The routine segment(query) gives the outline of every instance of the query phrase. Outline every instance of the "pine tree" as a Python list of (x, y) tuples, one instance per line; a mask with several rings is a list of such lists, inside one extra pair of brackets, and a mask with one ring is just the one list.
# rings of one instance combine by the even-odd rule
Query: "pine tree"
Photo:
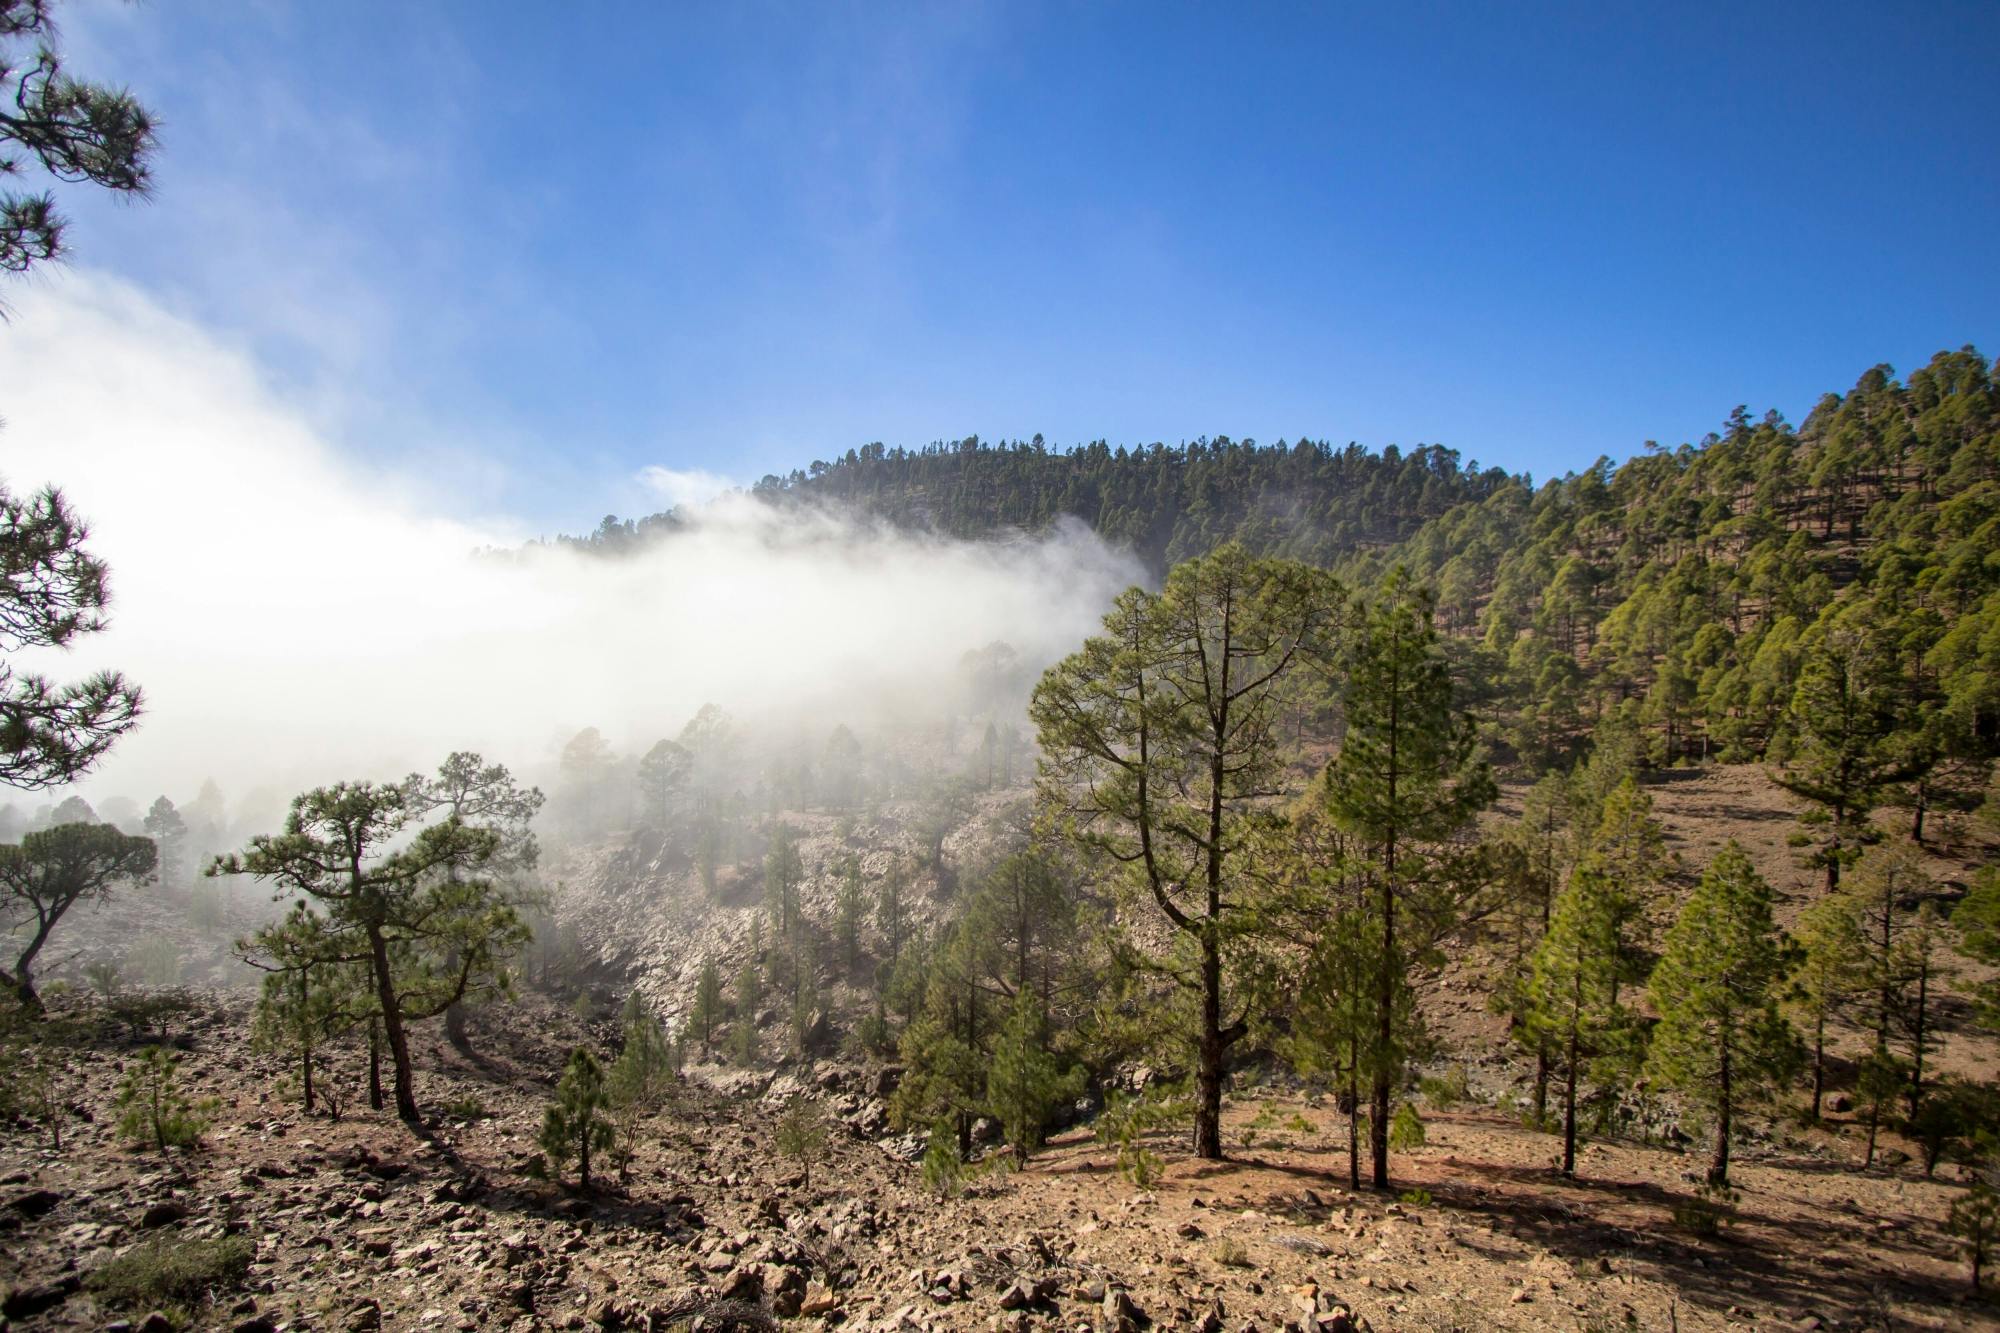
[(116, 1108), (121, 1112), (117, 1127), (120, 1134), (133, 1143), (149, 1143), (161, 1153), (170, 1147), (192, 1146), (199, 1142), (220, 1104), (215, 1098), (191, 1099), (180, 1084), (180, 1056), (160, 1046), (149, 1046), (129, 1062), (116, 1094)]
[(1492, 919), (1504, 970), (1490, 1000), (1493, 1011), (1507, 1015), (1512, 1036), (1536, 1057), (1532, 1110), (1536, 1127), (1545, 1127), (1552, 1055), (1546, 1039), (1531, 1027), (1527, 1016), (1532, 954), (1548, 932), (1555, 902), (1571, 853), (1567, 814), (1570, 804), (1568, 784), (1561, 774), (1545, 774), (1525, 796), (1520, 820), (1510, 822), (1501, 832), (1493, 849), (1495, 880), (1501, 892)]
[(0, 972), (0, 982), (31, 1013), (39, 1014), (43, 1008), (33, 982), (32, 966), (60, 921), (76, 903), (104, 898), (119, 884), (142, 882), (155, 873), (158, 851), (152, 839), (127, 836), (109, 824), (69, 823), (23, 834), (19, 845), (0, 845), (0, 916), (7, 917), (18, 952), (11, 972)]
[(696, 989), (688, 1020), (690, 1032), (698, 1034), (704, 1055), (709, 1052), (715, 1023), (722, 1013), (721, 981), (719, 971), (713, 959), (705, 959), (698, 977)]
[(886, 946), (885, 964), (892, 968), (897, 961), (910, 929), (909, 906), (907, 899), (909, 872), (907, 864), (899, 857), (892, 861), (879, 886), (875, 908), (877, 926), (883, 935)]
[[(413, 773), (406, 780), (408, 815), (413, 819), (436, 815), (493, 834), (497, 840), (492, 854), (480, 868), (483, 877), (492, 881), (498, 899), (520, 911), (544, 908), (548, 899), (532, 878), (541, 850), (532, 825), (546, 800), (539, 788), (521, 786), (504, 764), (489, 764), (478, 752), (459, 751), (451, 753), (432, 775)], [(450, 1001), (444, 1011), (446, 1038), (462, 1054), (473, 1055), (468, 1019), (470, 1001), (482, 998), (477, 993)], [(458, 863), (449, 860), (434, 872), (454, 886), (462, 877)], [(447, 976), (463, 962), (448, 946), (439, 961)], [(525, 930), (515, 943), (525, 943)]]
[(778, 940), (790, 941), (798, 920), (798, 888), (803, 875), (803, 866), (791, 829), (781, 822), (773, 827), (764, 861), (766, 910)]
[(1047, 1048), (1047, 1025), (1037, 997), (1026, 988), (1018, 992), (996, 1039), (987, 1078), (986, 1102), (1020, 1161), (1025, 1161), (1042, 1145), (1045, 1126), (1056, 1107), (1082, 1093), (1082, 1069), (1069, 1067)]
[(1902, 1045), (1897, 1061), (1908, 1077), (1908, 1096), (1912, 1112), (1922, 1094), (1925, 1060), (1937, 1043), (1934, 988), (1944, 971), (1939, 957), (1944, 943), (1942, 924), (1929, 900), (1939, 888), (1913, 847), (1905, 844), (1871, 848), (1842, 892), (1850, 897), (1859, 923), (1857, 970), (1862, 1013), (1873, 1035), (1875, 1049), (1885, 1055)]
[(1910, 1079), (1906, 1097), (1908, 1115), (1915, 1116), (1926, 1093), (1926, 1060), (1941, 1044), (1936, 1013), (1940, 984), (1951, 974), (1940, 958), (1945, 944), (1943, 924), (1934, 904), (1922, 903), (1906, 940), (1904, 1002), (1897, 1013), (1897, 1026), (1910, 1068)]
[(529, 935), (515, 906), (493, 880), (481, 877), (505, 845), (501, 833), (447, 817), (404, 839), (417, 817), (411, 806), (420, 797), (409, 784), (345, 783), (308, 792), (294, 799), (283, 833), (254, 837), (247, 851), (218, 859), (207, 873), (263, 877), (310, 899), (325, 918), (324, 941), (339, 958), (363, 960), (373, 995), (372, 1015), (391, 1058), (398, 1115), (409, 1123), (420, 1120), (407, 1025), (483, 994), (506, 993), (512, 984), (508, 962)]
[(1538, 1049), (1552, 1050), (1563, 1074), (1563, 1175), (1574, 1175), (1577, 1126), (1578, 1089), (1588, 1063), (1630, 1032), (1630, 1019), (1617, 1000), (1617, 983), (1622, 954), (1620, 892), (1601, 863), (1593, 861), (1579, 866), (1556, 902), (1548, 932), (1533, 955), (1527, 993), (1528, 1028)]
[(1673, 859), (1667, 848), (1664, 829), (1653, 816), (1652, 797), (1628, 774), (1604, 797), (1598, 817), (1585, 845), (1602, 869), (1609, 892), (1608, 904), (1621, 950), (1612, 979), (1612, 1000), (1616, 1002), (1624, 986), (1643, 979), (1645, 961), (1641, 931), (1643, 906), (1673, 867)]
[(621, 1012), (622, 1049), (606, 1075), (606, 1089), (614, 1107), (648, 1110), (659, 1105), (672, 1089), (674, 1075), (672, 1046), (664, 1030), (639, 991), (629, 994)]
[(1381, 935), (1373, 914), (1358, 904), (1337, 905), (1321, 918), (1321, 927), (1308, 955), (1289, 1033), (1281, 1044), (1281, 1050), (1302, 1075), (1325, 1077), (1336, 1089), (1338, 1104), (1347, 1118), (1349, 1187), (1360, 1189), (1360, 1127), (1368, 1112), (1363, 1090), (1373, 1086), (1378, 1066), (1413, 1045), (1419, 1028), (1412, 989), (1401, 987), (1389, 1045), (1380, 1043), (1375, 985), (1381, 970)]
[(1872, 1167), (1882, 1126), (1892, 1121), (1897, 1100), (1905, 1094), (1909, 1084), (1909, 1066), (1884, 1047), (1878, 1046), (1867, 1053), (1860, 1062), (1857, 1075), (1856, 1100), (1867, 1128), (1863, 1168)]
[(667, 829), (674, 800), (687, 786), (693, 761), (687, 750), (673, 741), (662, 739), (655, 744), (638, 763), (635, 776), (639, 792), (644, 801), (648, 816), (656, 828)]
[(345, 946), (331, 937), (328, 921), (301, 901), (283, 918), (238, 944), (240, 957), (266, 974), (257, 1006), (252, 1039), (258, 1049), (282, 1052), (297, 1059), (303, 1108), (310, 1113), (316, 1106), (315, 1068), (320, 1047), (372, 1013), (364, 959), (344, 953)]
[(1371, 1090), (1371, 1176), (1375, 1188), (1387, 1189), (1391, 1100), (1404, 1063), (1396, 1050), (1396, 1020), (1416, 943), (1442, 932), (1436, 918), (1449, 913), (1449, 894), (1438, 892), (1448, 881), (1449, 843), (1492, 798), (1495, 789), (1484, 764), (1476, 755), (1471, 720), (1455, 710), (1449, 666), (1438, 646), (1428, 595), (1412, 592), (1393, 578), (1376, 604), (1370, 607), (1349, 659), (1343, 700), (1346, 728), (1339, 753), (1328, 769), (1326, 789), (1330, 815), (1366, 848), (1374, 890), (1375, 925), (1381, 937), (1374, 982), (1377, 1052)]
[[(990, 941), (962, 917), (948, 928), (921, 968), (922, 1001), (899, 1039), (898, 1050), (907, 1071), (890, 1102), (891, 1120), (904, 1128), (945, 1121), (955, 1124), (962, 1158), (970, 1154), (972, 1120), (983, 1112), (992, 1041), (998, 1015), (983, 980), (990, 972)], [(914, 951), (905, 962), (917, 963)]]
[(611, 1102), (599, 1063), (587, 1048), (577, 1047), (571, 1052), (556, 1090), (556, 1100), (546, 1108), (538, 1145), (558, 1172), (572, 1160), (578, 1161), (579, 1188), (587, 1192), (591, 1189), (591, 1153), (610, 1149), (614, 1141), (614, 1125), (608, 1117)]
[(1981, 1291), (1983, 1270), (2000, 1238), (2000, 1198), (1985, 1181), (1977, 1181), (1951, 1206), (1946, 1221), (1946, 1230), (1960, 1240), (1970, 1266), (1970, 1285), (1975, 1292)]
[(869, 910), (859, 858), (849, 855), (841, 862), (838, 873), (833, 930), (839, 948), (842, 967), (850, 978), (858, 968), (861, 930)]
[(801, 1167), (804, 1187), (810, 1188), (812, 1167), (825, 1157), (828, 1137), (824, 1117), (816, 1104), (803, 1096), (795, 1096), (788, 1100), (778, 1120), (775, 1131), (775, 1145), (781, 1155)]
[(622, 1048), (605, 1075), (605, 1090), (615, 1125), (615, 1159), (621, 1175), (636, 1147), (640, 1123), (671, 1094), (677, 1072), (675, 1047), (639, 992), (629, 994), (621, 1014)]
[(1842, 893), (1820, 898), (1801, 913), (1793, 937), (1804, 952), (1788, 997), (1810, 1033), (1812, 1076), (1810, 1115), (1814, 1123), (1820, 1119), (1826, 1073), (1825, 1038), (1828, 1021), (1840, 1015), (1865, 983), (1861, 973), (1862, 943), (1859, 918), (1852, 895)]
[[(2000, 964), (2000, 867), (1988, 866), (1976, 874), (1966, 895), (1953, 911), (1951, 920), (1959, 935), (1958, 950), (1967, 957), (1989, 965)], [(1989, 980), (1976, 983), (1975, 994), (1981, 1020), (1989, 1025), (2000, 1026), (2000, 981)]]
[(1121, 595), (1098, 635), (1043, 676), (1030, 704), (1043, 752), (1039, 784), (1043, 801), (1081, 851), (1118, 870), (1117, 887), (1132, 910), (1161, 917), (1172, 942), (1153, 957), (1162, 974), (1197, 1003), (1188, 1043), (1195, 1072), (1194, 1149), (1202, 1158), (1220, 1159), (1223, 1067), (1229, 1050), (1251, 1029), (1231, 957), (1253, 942), (1259, 929), (1255, 884), (1243, 873), (1245, 835), (1281, 784), (1289, 738), (1283, 727), (1292, 694), (1329, 650), (1345, 608), (1342, 590), (1320, 572), (1292, 562), (1254, 559), (1241, 546), (1229, 545), (1175, 567), (1159, 595), (1135, 588)]
[(187, 860), (188, 827), (180, 813), (169, 799), (160, 795), (148, 810), (143, 823), (144, 834), (155, 842), (159, 850), (158, 876), (161, 883), (178, 891), (186, 887), (189, 868)]
[(763, 1002), (763, 990), (758, 961), (753, 948), (752, 956), (738, 973), (733, 1001), (734, 1025), (732, 1036), (732, 1053), (737, 1063), (746, 1066), (755, 1060), (758, 1048), (758, 1012)]
[(1907, 760), (1898, 754), (1893, 743), (1898, 723), (1899, 688), (1893, 655), (1878, 635), (1844, 622), (1826, 631), (1808, 653), (1786, 715), (1797, 736), (1789, 766), (1772, 774), (1775, 781), (1813, 805), (1800, 819), (1806, 827), (1798, 843), (1812, 849), (1805, 862), (1824, 871), (1825, 892), (1837, 890), (1842, 872), (1879, 836), (1868, 821), (1871, 811), (1880, 803), (1890, 785), (1907, 777)]
[(1771, 890), (1733, 839), (1705, 872), (1668, 934), (1648, 992), (1660, 1019), (1654, 1031), (1647, 1069), (1656, 1082), (1679, 1091), (1713, 1118), (1716, 1142), (1706, 1178), (1712, 1186), (1726, 1186), (1734, 1113), (1757, 1094), (1781, 1082), (1800, 1060), (1798, 1038), (1777, 1008), (1780, 988), (1791, 963), (1790, 951), (1773, 923)]

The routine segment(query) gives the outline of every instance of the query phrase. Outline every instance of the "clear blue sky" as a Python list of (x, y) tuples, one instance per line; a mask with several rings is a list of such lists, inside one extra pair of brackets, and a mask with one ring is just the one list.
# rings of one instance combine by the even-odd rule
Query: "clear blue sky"
[(250, 349), (357, 453), (385, 457), (420, 448), (463, 459), (514, 513), (572, 531), (634, 504), (618, 487), (646, 464), (752, 479), (872, 440), (911, 445), (967, 434), (1133, 442), (1215, 435), (1448, 444), (1479, 460), (1546, 475), (1711, 430), (1737, 402), (1799, 416), (1880, 360), (1904, 370), (1966, 341), (2000, 353), (2000, 5), (1336, 6), (1145, 4), (403, 4), (75, 0), (62, 11), (78, 71), (129, 83), (165, 120), (157, 199), (132, 209), (67, 191), (77, 265), (115, 271)]

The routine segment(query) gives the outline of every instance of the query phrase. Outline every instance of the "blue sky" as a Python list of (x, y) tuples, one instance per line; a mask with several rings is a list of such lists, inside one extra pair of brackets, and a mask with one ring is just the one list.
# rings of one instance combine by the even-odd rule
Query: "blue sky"
[(136, 208), (66, 190), (77, 267), (109, 271), (236, 345), (357, 459), (425, 459), (437, 485), (543, 529), (582, 530), (604, 512), (651, 508), (631, 479), (648, 465), (750, 479), (874, 440), (910, 445), (966, 435), (1133, 442), (1211, 435), (1448, 444), (1481, 461), (1548, 475), (1657, 440), (1698, 439), (1739, 402), (1794, 417), (1880, 360), (1905, 370), (1966, 341), (2000, 352), (1998, 6), (1511, 6), (362, 4), (74, 0), (61, 11), (75, 69), (131, 85), (165, 121), (156, 198)]

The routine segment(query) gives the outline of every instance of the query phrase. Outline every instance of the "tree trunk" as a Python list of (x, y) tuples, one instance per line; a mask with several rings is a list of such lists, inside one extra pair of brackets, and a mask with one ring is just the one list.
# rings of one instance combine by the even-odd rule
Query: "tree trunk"
[(1815, 1017), (1814, 1042), (1813, 1078), (1810, 1120), (1816, 1124), (1820, 1121), (1824, 1084), (1824, 1041), (1825, 1015), (1823, 1010)]
[(39, 1019), (45, 1012), (45, 1007), (34, 987), (28, 971), (24, 964), (13, 974), (0, 973), (0, 980), (13, 995), (18, 1004), (31, 1016)]
[(422, 1119), (414, 1097), (412, 1063), (407, 1037), (395, 992), (386, 941), (378, 928), (370, 928), (369, 936), (382, 1027), (391, 1055), (396, 1108), (399, 1118), (413, 1125)]
[(1355, 1076), (1355, 1065), (1350, 1063), (1347, 1091), (1347, 1111), (1349, 1124), (1348, 1153), (1350, 1190), (1358, 1190), (1360, 1186), (1358, 1116), (1360, 1106), (1358, 1085)]
[(369, 1026), (369, 1098), (371, 1109), (379, 1111), (385, 1106), (381, 1076), (381, 1036), (379, 1020), (371, 1019)]
[(1715, 1186), (1726, 1186), (1729, 1156), (1732, 1098), (1730, 1052), (1725, 1044), (1721, 1054), (1717, 1122), (1714, 1153), (1707, 1175), (1708, 1184)]
[(590, 1119), (586, 1115), (583, 1128), (579, 1135), (579, 1181), (581, 1190), (586, 1193), (590, 1192)]
[(1577, 1025), (1573, 1018), (1569, 1032), (1565, 1084), (1564, 1144), (1562, 1174), (1566, 1176), (1574, 1176), (1579, 1045)]
[(1907, 1098), (1909, 1113), (1912, 1117), (1916, 1115), (1923, 1092), (1923, 1065), (1927, 1023), (1929, 962), (1926, 958), (1919, 970), (1917, 997), (1912, 1038), (1912, 1070), (1911, 1083)]
[(1547, 1098), (1551, 1074), (1548, 1048), (1546, 1042), (1540, 1042), (1537, 1047), (1533, 1110), (1536, 1130), (1541, 1131), (1547, 1126)]
[(1205, 935), (1203, 941), (1203, 997), (1202, 1028), (1199, 1040), (1194, 1150), (1197, 1157), (1208, 1160), (1223, 1160), (1223, 1153), (1220, 1125), (1223, 1057), (1225, 1049), (1221, 1034), (1220, 957), (1212, 935)]
[(447, 1039), (455, 1050), (469, 1058), (474, 1055), (470, 1042), (466, 1008), (462, 1002), (455, 1002), (445, 1009), (444, 1022)]
[(19, 953), (12, 975), (0, 974), (20, 1004), (32, 1017), (39, 1018), (45, 1013), (45, 1007), (34, 986), (32, 978), (33, 963), (49, 937), (59, 916), (59, 912), (52, 916), (38, 912), (35, 932)]
[(1393, 875), (1394, 855), (1393, 841), (1390, 846), (1383, 892), (1383, 946), (1378, 983), (1377, 1049), (1374, 1064), (1371, 1106), (1370, 1144), (1371, 1150), (1371, 1184), (1378, 1190), (1388, 1189), (1389, 1183), (1388, 1157), (1389, 1107), (1393, 1088), (1389, 1054), (1393, 1043), (1394, 969), (1395, 948)]

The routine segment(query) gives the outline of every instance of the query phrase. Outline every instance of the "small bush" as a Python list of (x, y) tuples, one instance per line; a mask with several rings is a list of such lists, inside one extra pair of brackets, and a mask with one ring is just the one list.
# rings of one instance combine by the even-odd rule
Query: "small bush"
[(1236, 1268), (1249, 1268), (1254, 1266), (1246, 1248), (1239, 1241), (1229, 1237), (1218, 1238), (1212, 1249), (1212, 1256), (1215, 1262), (1222, 1266)]
[(955, 1135), (950, 1124), (941, 1121), (931, 1129), (922, 1164), (922, 1175), (926, 1188), (941, 1198), (953, 1197), (959, 1192), (963, 1175), (963, 1164), (960, 1158)]
[(1946, 1221), (1946, 1232), (1961, 1241), (1962, 1250), (1970, 1265), (1970, 1282), (1975, 1292), (1981, 1289), (1983, 1271), (1990, 1260), (1996, 1243), (2000, 1238), (2000, 1202), (1991, 1188), (1982, 1181), (1976, 1183), (1951, 1206)]
[(1426, 1207), (1432, 1204), (1432, 1196), (1428, 1191), (1422, 1188), (1412, 1188), (1401, 1193), (1399, 1198), (1404, 1205), (1412, 1207)]
[(182, 960), (179, 948), (169, 939), (152, 937), (134, 947), (125, 960), (128, 974), (136, 976), (142, 985), (158, 988), (174, 987), (182, 981)]
[(56, 1075), (61, 1064), (44, 1045), (30, 1042), (14, 1043), (0, 1038), (0, 1118), (17, 1117), (39, 1126), (49, 1133), (51, 1147), (58, 1152), (62, 1147), (62, 1123), (69, 1111), (62, 1098)]
[(828, 1138), (823, 1118), (815, 1105), (803, 1097), (793, 1097), (786, 1105), (776, 1126), (776, 1146), (780, 1154), (803, 1169), (805, 1186), (810, 1186), (812, 1167), (825, 1158)]
[(147, 1047), (128, 1066), (117, 1093), (115, 1105), (121, 1114), (117, 1126), (119, 1133), (134, 1144), (154, 1147), (158, 1150), (196, 1145), (220, 1104), (216, 1098), (190, 1099), (179, 1085), (179, 1057), (163, 1047)]
[(1735, 1193), (1726, 1187), (1704, 1185), (1695, 1196), (1675, 1204), (1670, 1211), (1674, 1227), (1694, 1235), (1708, 1237), (1716, 1236), (1734, 1218)]
[(849, 1040), (850, 1054), (860, 1058), (892, 1050), (894, 1043), (886, 1017), (879, 1014), (869, 1014), (860, 1019), (853, 1029)]
[(1186, 1097), (1172, 1089), (1150, 1090), (1137, 1096), (1112, 1095), (1096, 1123), (1096, 1133), (1101, 1142), (1116, 1145), (1117, 1169), (1142, 1190), (1148, 1188), (1159, 1178), (1163, 1163), (1142, 1142), (1143, 1135), (1158, 1126), (1185, 1118), (1189, 1105)]
[(1389, 1128), (1389, 1145), (1392, 1150), (1399, 1153), (1413, 1151), (1423, 1147), (1428, 1139), (1423, 1120), (1412, 1104), (1406, 1101), (1398, 1106)]
[(1254, 1148), (1260, 1132), (1275, 1131), (1280, 1127), (1282, 1121), (1275, 1106), (1266, 1103), (1259, 1111), (1240, 1131), (1239, 1138), (1243, 1148)]
[(469, 1122), (487, 1118), (490, 1113), (483, 1101), (476, 1093), (469, 1092), (443, 1102), (441, 1109), (445, 1118)]
[(1470, 1089), (1468, 1076), (1464, 1066), (1456, 1065), (1450, 1067), (1439, 1076), (1422, 1078), (1419, 1085), (1420, 1093), (1431, 1109), (1440, 1111), (1449, 1109), (1470, 1099)]
[(256, 1247), (246, 1236), (228, 1236), (210, 1240), (160, 1238), (137, 1246), (99, 1266), (86, 1280), (86, 1286), (104, 1303), (121, 1308), (189, 1307), (240, 1286), (247, 1273)]
[(1158, 1156), (1142, 1145), (1136, 1144), (1121, 1144), (1118, 1151), (1118, 1168), (1132, 1183), (1136, 1188), (1143, 1190), (1150, 1188), (1159, 1179), (1163, 1165)]

